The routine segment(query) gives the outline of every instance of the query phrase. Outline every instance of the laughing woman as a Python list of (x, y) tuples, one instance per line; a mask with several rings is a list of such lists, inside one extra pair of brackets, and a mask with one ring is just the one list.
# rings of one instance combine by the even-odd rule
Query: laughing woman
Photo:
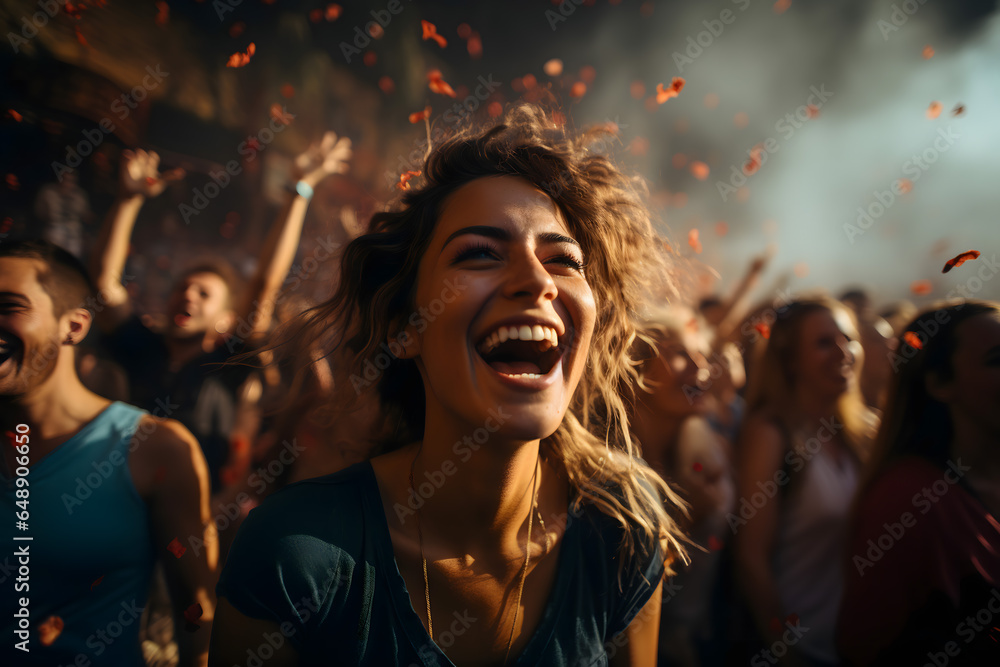
[(663, 261), (637, 187), (605, 158), (586, 150), (588, 137), (570, 138), (535, 108), (521, 106), (488, 131), (461, 135), (436, 148), (424, 166), (424, 183), (406, 194), (398, 211), (376, 214), (368, 230), (345, 249), (338, 293), (301, 319), (278, 346), (297, 351), (321, 341), (342, 373), (330, 405), (344, 407), (370, 383), (375, 384), (395, 437), (382, 454), (339, 473), (289, 486), (252, 512), (238, 535), (220, 580), (210, 663), (225, 667), (257, 657), (272, 665), (655, 665), (661, 578), (683, 553), (675, 518), (678, 500), (633, 450), (620, 388), (634, 386), (635, 362), (630, 355), (647, 280), (663, 275)]

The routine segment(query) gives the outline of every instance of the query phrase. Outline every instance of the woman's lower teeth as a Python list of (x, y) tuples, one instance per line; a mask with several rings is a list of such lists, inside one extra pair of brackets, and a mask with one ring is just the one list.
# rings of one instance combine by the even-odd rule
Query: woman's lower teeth
[(535, 379), (542, 377), (542, 374), (528, 373), (511, 374), (505, 373), (501, 373), (508, 377), (514, 378), (518, 378)]

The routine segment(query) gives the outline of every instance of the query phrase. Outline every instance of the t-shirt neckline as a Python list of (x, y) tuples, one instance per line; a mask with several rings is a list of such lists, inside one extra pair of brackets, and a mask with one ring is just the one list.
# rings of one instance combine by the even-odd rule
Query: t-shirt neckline
[[(406, 634), (410, 645), (424, 664), (428, 664), (425, 659), (427, 652), (420, 647), (429, 646), (434, 657), (448, 667), (456, 667), (428, 633), (412, 605), (409, 594), (395, 558), (377, 479), (369, 460), (364, 463), (369, 482), (367, 486), (368, 492), (364, 499), (365, 509), (376, 532), (377, 553), (381, 570), (393, 601), (394, 610)], [(538, 626), (513, 665), (535, 664), (555, 632), (555, 622), (564, 603), (572, 578), (569, 569), (570, 552), (578, 549), (579, 529), (577, 524), (581, 519), (575, 518), (567, 505), (567, 522), (559, 552), (555, 581)]]

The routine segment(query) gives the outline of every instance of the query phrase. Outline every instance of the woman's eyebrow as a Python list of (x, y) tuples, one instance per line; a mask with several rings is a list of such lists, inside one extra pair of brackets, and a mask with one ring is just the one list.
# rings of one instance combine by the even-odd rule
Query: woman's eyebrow
[[(511, 234), (507, 229), (495, 226), (481, 225), (477, 225), (462, 228), (452, 233), (445, 241), (442, 247), (442, 251), (452, 240), (460, 236), (468, 234), (474, 234), (496, 239), (502, 241), (509, 241), (513, 238)], [(547, 232), (538, 235), (539, 241), (545, 243), (568, 243), (580, 247), (580, 245), (575, 239), (556, 232)]]

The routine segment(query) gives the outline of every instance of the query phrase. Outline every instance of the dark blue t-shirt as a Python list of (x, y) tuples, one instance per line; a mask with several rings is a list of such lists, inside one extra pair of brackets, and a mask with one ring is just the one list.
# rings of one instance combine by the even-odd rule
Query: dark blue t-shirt
[[(412, 604), (394, 558), (389, 530), (374, 472), (368, 461), (329, 476), (298, 482), (276, 493), (251, 512), (239, 530), (216, 590), (246, 617), (273, 620), (298, 652), (301, 665), (351, 665), (381, 667), (391, 665), (425, 667), (453, 665), (428, 635)], [(651, 597), (665, 572), (659, 549), (647, 549), (648, 555), (626, 563), (619, 587), (619, 547), (623, 533), (621, 526), (593, 507), (585, 507), (575, 516), (569, 513), (555, 581), (542, 620), (515, 665), (604, 665), (619, 648), (615, 640)]]

